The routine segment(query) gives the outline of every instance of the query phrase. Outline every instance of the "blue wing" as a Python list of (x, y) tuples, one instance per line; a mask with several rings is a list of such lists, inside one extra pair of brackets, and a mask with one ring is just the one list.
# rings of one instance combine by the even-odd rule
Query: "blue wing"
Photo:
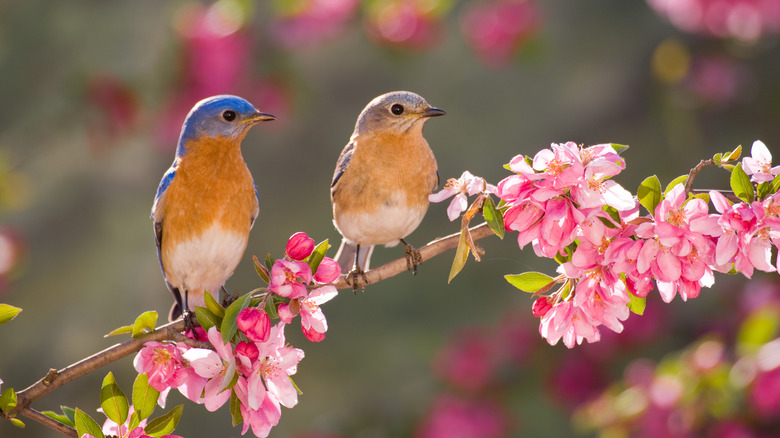
[(336, 167), (334, 173), (331, 186), (333, 188), (336, 184), (347, 168), (350, 162), (355, 146), (354, 142), (349, 142), (342, 151), (337, 161)]

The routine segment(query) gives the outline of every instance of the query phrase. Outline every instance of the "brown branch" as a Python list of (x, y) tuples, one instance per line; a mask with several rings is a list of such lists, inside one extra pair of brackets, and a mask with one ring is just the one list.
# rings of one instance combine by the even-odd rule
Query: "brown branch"
[[(405, 257), (402, 257), (370, 270), (365, 273), (366, 279), (365, 285), (373, 284), (401, 273), (407, 270), (407, 265)], [(458, 232), (435, 240), (418, 249), (422, 262), (430, 259), (444, 252), (457, 247), (460, 239), (460, 232)], [(494, 234), (486, 223), (470, 228), (471, 236), (474, 241), (481, 239)], [(346, 280), (346, 275), (342, 275), (334, 285), (339, 289), (353, 288)]]
[(18, 414), (34, 421), (66, 436), (74, 438), (78, 438), (77, 431), (74, 429), (64, 424), (59, 422), (28, 406), (20, 410)]
[(58, 371), (51, 368), (47, 375), (31, 386), (17, 393), (17, 406), (10, 414), (22, 414), (38, 422), (38, 417), (34, 414), (26, 415), (31, 412), (28, 408), (33, 401), (46, 395), (63, 385), (103, 366), (123, 358), (140, 350), (146, 342), (168, 340), (177, 338), (184, 329), (184, 320), (179, 320), (160, 327), (150, 334), (115, 345), (64, 368)]
[(686, 195), (692, 192), (693, 181), (702, 169), (708, 166), (715, 166), (716, 164), (712, 158), (708, 160), (701, 160), (699, 164), (698, 164), (689, 172), (688, 177), (686, 181), (685, 187), (685, 191)]

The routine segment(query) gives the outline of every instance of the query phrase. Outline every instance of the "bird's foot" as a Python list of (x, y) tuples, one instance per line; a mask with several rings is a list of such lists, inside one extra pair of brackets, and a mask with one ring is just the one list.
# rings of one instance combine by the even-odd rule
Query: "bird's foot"
[(195, 325), (194, 320), (195, 316), (193, 312), (188, 309), (184, 309), (182, 313), (182, 317), (185, 325), (184, 333), (193, 332), (194, 334)]
[(347, 273), (346, 278), (347, 283), (352, 287), (353, 293), (357, 294), (358, 288), (364, 290), (366, 285), (368, 284), (368, 280), (365, 273), (359, 266), (355, 265), (351, 271)]
[(423, 262), (420, 252), (402, 239), (401, 240), (405, 247), (405, 256), (407, 264), (407, 270), (413, 271), (413, 275), (417, 275), (417, 267)]

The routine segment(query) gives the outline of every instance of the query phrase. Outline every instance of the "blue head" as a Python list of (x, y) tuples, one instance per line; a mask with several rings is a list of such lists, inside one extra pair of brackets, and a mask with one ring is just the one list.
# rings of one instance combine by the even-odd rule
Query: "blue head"
[(237, 140), (242, 140), (249, 128), (255, 124), (264, 121), (276, 120), (274, 116), (259, 112), (254, 106), (244, 99), (236, 96), (228, 95), (219, 95), (204, 99), (197, 103), (188, 114), (182, 127), (176, 154), (180, 156), (186, 152), (186, 145), (188, 141), (201, 137), (225, 137)]

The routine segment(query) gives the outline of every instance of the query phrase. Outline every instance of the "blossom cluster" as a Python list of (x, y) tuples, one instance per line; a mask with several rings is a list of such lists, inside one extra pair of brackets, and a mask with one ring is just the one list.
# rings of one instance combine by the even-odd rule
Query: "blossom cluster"
[(676, 26), (683, 30), (722, 38), (731, 37), (747, 42), (753, 42), (765, 35), (780, 33), (780, 10), (776, 2), (761, 0), (647, 0), (648, 4), (659, 13), (664, 15)]
[[(201, 326), (190, 336), (196, 339), (206, 338), (212, 348), (197, 348), (185, 343), (170, 343), (148, 342), (134, 359), (135, 370), (148, 375), (149, 385), (161, 392), (158, 403), (164, 406), (167, 395), (174, 388), (190, 400), (203, 405), (210, 411), (216, 411), (232, 398), (231, 410), (234, 420), (243, 421), (242, 435), (250, 429), (257, 437), (266, 437), (281, 418), (281, 406), (291, 408), (298, 403), (298, 391), (291, 379), (304, 355), (304, 351), (288, 345), (285, 340), (285, 328), (298, 315), (305, 337), (314, 342), (324, 340), (328, 322), (319, 306), (336, 296), (337, 290), (331, 283), (338, 279), (340, 268), (334, 260), (323, 255), (328, 246), (326, 241), (316, 247), (313, 240), (304, 233), (296, 233), (288, 241), (284, 258), (268, 262), (270, 269), (257, 264), (258, 272), (269, 284), (256, 306), (249, 293), (226, 308), (207, 298), (207, 308), (195, 308)], [(273, 325), (272, 318), (280, 319)], [(232, 325), (234, 334), (229, 334)]]
[[(688, 196), (682, 178), (676, 180), (662, 193), (657, 178), (648, 178), (640, 188), (640, 196), (635, 196), (611, 179), (625, 169), (625, 162), (618, 153), (622, 146), (607, 144), (583, 147), (573, 143), (555, 144), (531, 157), (518, 155), (506, 166), (515, 173), (499, 182), (494, 193), (500, 198), (505, 230), (518, 232), (517, 242), (521, 249), (530, 243), (537, 256), (556, 259), (559, 263), (557, 278), (534, 273), (506, 277), (511, 283), (538, 296), (533, 305), (533, 314), (540, 318), (540, 334), (553, 346), (560, 340), (569, 348), (584, 341), (595, 342), (600, 339), (599, 326), (603, 325), (616, 332), (621, 332), (631, 310), (641, 314), (646, 295), (655, 288), (666, 303), (679, 294), (683, 300), (697, 297), (702, 287), (710, 287), (714, 281), (713, 272), (738, 271), (750, 279), (755, 269), (768, 272), (780, 270), (771, 261), (773, 247), (780, 245), (780, 167), (771, 167), (771, 153), (761, 141), (755, 141), (751, 157), (745, 157), (740, 165), (727, 167), (725, 163), (738, 157), (740, 148), (724, 156), (718, 154), (718, 164), (725, 168), (733, 168), (732, 187), (742, 202), (733, 203), (717, 190), (707, 196)], [(717, 214), (710, 214), (708, 200), (712, 202)], [(640, 204), (650, 213), (640, 216)], [(468, 187), (470, 182), (463, 180), (458, 185)], [(437, 193), (430, 200), (441, 200)], [(529, 277), (537, 283), (531, 287)]]

